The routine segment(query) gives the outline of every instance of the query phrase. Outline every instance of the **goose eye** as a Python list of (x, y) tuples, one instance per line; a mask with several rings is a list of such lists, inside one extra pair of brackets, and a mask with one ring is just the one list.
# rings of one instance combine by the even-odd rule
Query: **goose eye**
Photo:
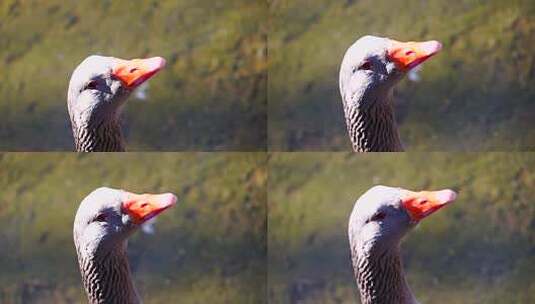
[(371, 70), (371, 63), (368, 61), (363, 62), (361, 65), (360, 65), (358, 69), (361, 70)]
[(370, 220), (371, 221), (379, 221), (383, 220), (386, 216), (387, 215), (383, 212), (378, 212), (372, 216)]
[(106, 214), (102, 213), (103, 214), (99, 214), (95, 219), (96, 222), (105, 222), (107, 218)]
[(97, 85), (98, 85), (96, 80), (92, 80), (86, 84), (85, 89), (88, 90), (92, 90), (97, 89)]

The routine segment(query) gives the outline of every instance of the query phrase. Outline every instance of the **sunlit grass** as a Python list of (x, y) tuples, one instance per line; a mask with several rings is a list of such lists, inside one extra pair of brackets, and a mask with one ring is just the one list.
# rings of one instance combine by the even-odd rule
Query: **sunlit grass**
[(266, 251), (266, 178), (265, 155), (261, 153), (212, 153), (104, 154), (81, 155), (69, 154), (16, 154), (0, 155), (0, 184), (3, 189), (0, 193), (0, 303), (32, 303), (39, 298), (39, 303), (64, 303), (85, 301), (72, 238), (73, 219), (80, 201), (91, 191), (100, 186), (120, 188), (139, 193), (173, 192), (177, 194), (180, 203), (157, 218), (155, 235), (146, 235), (139, 232), (130, 238), (128, 251), (135, 281), (139, 285), (145, 303), (163, 303), (176, 302), (177, 297), (187, 303), (200, 303), (198, 299), (209, 299), (215, 303), (260, 303), (265, 300)]
[(531, 170), (535, 165), (535, 158), (528, 153), (463, 154), (429, 153), (354, 155), (347, 153), (285, 153), (272, 155), (270, 164), (268, 212), (268, 232), (269, 288), (270, 300), (278, 303), (300, 298), (303, 303), (351, 303), (356, 301), (357, 290), (354, 282), (350, 260), (347, 236), (348, 217), (357, 198), (373, 185), (380, 184), (415, 190), (455, 189), (460, 194), (455, 203), (422, 222), (408, 236), (402, 245), (403, 257), (409, 282), (416, 296), (421, 302), (454, 303), (529, 303), (535, 300), (533, 292), (535, 281), (532, 275), (535, 264), (533, 253), (535, 209), (533, 204), (535, 177)]
[(534, 113), (535, 77), (532, 71), (535, 58), (531, 50), (535, 40), (533, 33), (535, 9), (533, 1), (524, 0), (506, 1), (385, 1), (341, 1), (271, 1), (270, 11), (272, 15), (269, 48), (270, 62), (268, 91), (269, 95), (269, 143), (271, 148), (278, 151), (291, 150), (349, 150), (350, 146), (346, 133), (341, 100), (338, 90), (338, 71), (344, 52), (359, 37), (367, 34), (390, 37), (401, 41), (438, 40), (445, 46), (439, 54), (424, 64), (420, 82), (414, 83), (406, 79), (399, 84), (395, 96), (401, 136), (408, 150), (455, 151), (477, 151), (532, 150), (535, 146), (532, 117)]
[(66, 93), (70, 75), (76, 66), (91, 53), (130, 59), (148, 56), (162, 56), (167, 59), (167, 67), (149, 82), (148, 97), (144, 103), (131, 97), (125, 115), (128, 150), (225, 150), (240, 151), (263, 150), (265, 146), (266, 116), (266, 61), (265, 42), (267, 15), (266, 4), (261, 1), (246, 1), (240, 0), (219, 2), (182, 0), (176, 1), (57, 1), (9, 1), (0, 3), (0, 69), (5, 72), (0, 88), (0, 150), (73, 150), (66, 104)]

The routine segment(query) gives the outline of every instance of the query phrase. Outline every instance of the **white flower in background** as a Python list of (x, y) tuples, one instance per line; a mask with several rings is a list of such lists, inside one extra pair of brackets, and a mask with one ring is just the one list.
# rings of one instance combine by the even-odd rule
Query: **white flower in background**
[(409, 71), (408, 74), (408, 79), (411, 81), (415, 82), (419, 82), (421, 79), (420, 71), (422, 70), (422, 65), (419, 65)]
[(148, 94), (149, 84), (150, 83), (146, 82), (142, 84), (134, 91), (135, 97), (135, 98), (139, 100), (144, 101), (148, 99)]
[(153, 235), (155, 232), (155, 228), (154, 226), (156, 222), (156, 217), (155, 217), (142, 224), (141, 228), (142, 232), (147, 233), (145, 234)]

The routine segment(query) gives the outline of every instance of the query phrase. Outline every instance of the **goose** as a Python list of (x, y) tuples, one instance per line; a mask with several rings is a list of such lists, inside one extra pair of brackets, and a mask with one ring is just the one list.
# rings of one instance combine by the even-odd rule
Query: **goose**
[(158, 194), (136, 194), (121, 190), (103, 187), (92, 191), (80, 204), (75, 217), (73, 229), (73, 234), (83, 285), (90, 304), (113, 303), (142, 303), (134, 286), (126, 253), (127, 247), (127, 239), (144, 223), (175, 204), (177, 200), (176, 196), (170, 193)]
[(75, 145), (75, 151), (80, 152), (107, 151), (125, 151), (125, 142), (121, 131), (119, 117), (126, 100), (132, 91), (160, 71), (165, 65), (165, 60), (161, 57), (154, 57), (146, 59), (123, 60), (118, 58), (92, 55), (81, 62), (74, 71), (70, 80), (67, 99), (68, 108)]
[(387, 152), (404, 151), (399, 135), (394, 115), (393, 104), (393, 88), (409, 70), (419, 65), (440, 51), (442, 47), (441, 43), (437, 41), (415, 42), (401, 42), (387, 38), (372, 36), (364, 36), (356, 41), (346, 52), (342, 61), (339, 74), (339, 85), (347, 128), (354, 152)]
[(437, 191), (427, 191), (415, 192), (399, 188), (383, 186), (375, 186), (363, 194), (356, 202), (349, 219), (348, 232), (351, 256), (355, 279), (360, 292), (361, 304), (418, 304), (409, 287), (404, 275), (400, 253), (400, 241), (418, 222), (452, 202), (456, 199), (456, 193), (448, 189)]

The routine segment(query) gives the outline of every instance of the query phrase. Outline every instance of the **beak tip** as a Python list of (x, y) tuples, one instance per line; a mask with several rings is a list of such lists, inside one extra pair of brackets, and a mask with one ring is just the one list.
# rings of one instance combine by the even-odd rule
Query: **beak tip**
[(178, 200), (177, 196), (171, 193), (163, 193), (160, 198), (163, 205), (170, 207), (176, 204)]
[(150, 64), (155, 70), (159, 70), (165, 67), (166, 65), (166, 60), (162, 57), (154, 57), (149, 59), (150, 63)]
[(442, 45), (439, 41), (433, 40), (426, 42), (422, 46), (428, 54), (432, 55), (437, 53), (442, 50)]
[(444, 190), (438, 191), (436, 195), (437, 199), (443, 204), (446, 204), (454, 201), (457, 197), (457, 193), (454, 191), (450, 189), (446, 189)]

